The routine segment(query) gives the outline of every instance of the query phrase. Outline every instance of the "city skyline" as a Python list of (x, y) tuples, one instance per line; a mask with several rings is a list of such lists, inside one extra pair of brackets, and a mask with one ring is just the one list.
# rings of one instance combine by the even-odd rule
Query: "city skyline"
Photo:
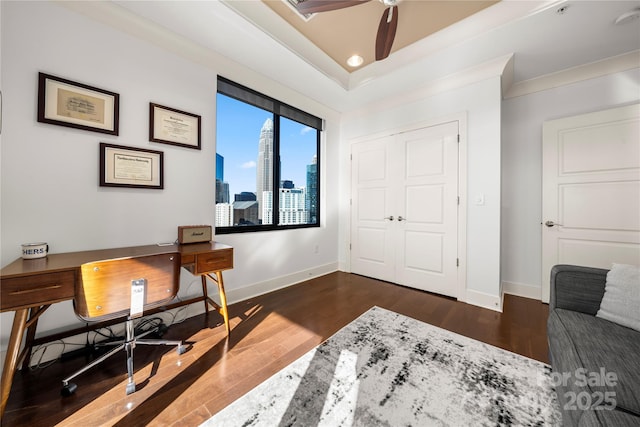
[[(229, 184), (230, 199), (243, 191), (256, 192), (256, 178), (258, 159), (258, 149), (261, 129), (267, 119), (273, 119), (272, 113), (234, 99), (222, 94), (217, 94), (217, 153), (224, 158), (224, 182)], [(306, 166), (312, 163), (313, 156), (317, 155), (316, 138), (316, 130), (286, 118), (280, 117), (280, 132), (281, 180), (292, 180), (297, 188), (306, 187)]]

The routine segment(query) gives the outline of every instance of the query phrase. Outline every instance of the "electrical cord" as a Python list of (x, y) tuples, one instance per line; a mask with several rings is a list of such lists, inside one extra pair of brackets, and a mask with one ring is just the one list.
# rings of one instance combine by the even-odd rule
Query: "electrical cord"
[[(96, 343), (96, 339), (99, 335), (103, 337), (107, 340), (113, 340), (119, 337), (113, 331), (110, 326), (103, 328), (94, 330), (93, 345), (97, 344)], [(106, 330), (110, 333), (108, 335), (103, 333), (102, 330)], [(87, 340), (88, 338), (88, 334), (90, 333), (87, 333)]]
[[(52, 342), (35, 347), (32, 351), (29, 366), (29, 370), (32, 371), (45, 368), (56, 362), (59, 359), (55, 358), (43, 363), (42, 361), (46, 352), (51, 346), (58, 345), (62, 345), (62, 349), (60, 353), (62, 354), (67, 346), (68, 345), (74, 345), (69, 343), (66, 343), (62, 340), (59, 340)], [(33, 364), (31, 363), (37, 358), (38, 361)], [(75, 344), (75, 345), (83, 345), (84, 344)], [(39, 353), (39, 359), (37, 357)]]

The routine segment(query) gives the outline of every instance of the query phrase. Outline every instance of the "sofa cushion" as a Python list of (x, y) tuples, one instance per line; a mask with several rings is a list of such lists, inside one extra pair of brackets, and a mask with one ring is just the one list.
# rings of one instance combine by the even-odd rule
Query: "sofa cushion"
[(640, 267), (622, 264), (613, 264), (612, 268), (607, 274), (605, 292), (599, 309), (596, 316), (636, 330), (640, 332)]
[[(549, 349), (554, 373), (554, 381), (564, 419), (571, 421), (566, 424), (581, 425), (590, 425), (588, 419), (594, 415), (600, 420), (619, 416), (625, 417), (624, 412), (617, 414), (622, 409), (640, 415), (640, 333), (636, 331), (594, 316), (569, 310), (555, 309), (550, 314), (548, 324)], [(618, 409), (611, 414), (599, 414), (608, 410), (584, 411), (585, 407), (596, 402), (601, 399), (601, 406), (614, 406)], [(632, 415), (638, 423), (640, 418)]]

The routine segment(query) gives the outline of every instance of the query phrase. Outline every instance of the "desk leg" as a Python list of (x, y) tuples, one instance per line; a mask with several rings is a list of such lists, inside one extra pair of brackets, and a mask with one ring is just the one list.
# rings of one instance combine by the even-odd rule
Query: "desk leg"
[(202, 275), (201, 278), (203, 295), (204, 297), (204, 302), (206, 314), (208, 317), (209, 311), (209, 300), (207, 286), (207, 282), (206, 275)]
[(22, 369), (24, 370), (29, 368), (33, 343), (35, 336), (38, 321), (39, 313), (38, 313), (40, 309), (36, 310), (37, 309), (33, 307), (29, 309), (29, 319), (34, 319), (32, 323), (28, 326), (27, 331), (25, 343), (25, 355), (23, 359), (22, 365)]
[(29, 309), (20, 309), (15, 312), (14, 319), (8, 346), (1, 379), (1, 399), (0, 416), (4, 414), (5, 407), (9, 397), (10, 391), (18, 360), (22, 338), (26, 327)]
[(226, 295), (223, 282), (222, 271), (216, 271), (217, 282), (221, 304), (221, 309), (220, 311), (224, 319), (227, 335), (228, 337), (230, 334), (230, 329), (228, 313)]
[[(206, 273), (202, 275), (203, 287), (203, 291), (205, 294), (205, 304), (210, 303), (215, 306), (217, 310), (223, 317), (227, 334), (228, 337), (230, 334), (230, 327), (228, 314), (226, 294), (224, 288), (222, 273), (221, 271), (215, 271), (215, 277), (210, 273)], [(212, 300), (207, 297), (206, 290), (206, 277), (208, 277), (217, 284), (219, 293), (220, 301), (220, 306)]]

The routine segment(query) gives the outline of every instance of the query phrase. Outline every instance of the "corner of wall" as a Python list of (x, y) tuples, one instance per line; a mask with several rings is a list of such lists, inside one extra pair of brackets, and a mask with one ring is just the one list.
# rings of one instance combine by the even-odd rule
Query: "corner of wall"
[(502, 97), (504, 98), (511, 88), (514, 83), (514, 54), (511, 54), (504, 66), (503, 71), (501, 75), (501, 87)]
[(535, 286), (525, 284), (510, 282), (502, 281), (502, 294), (508, 294), (537, 300), (541, 300), (541, 287)]
[(466, 303), (499, 312), (503, 312), (503, 296), (501, 292), (499, 295), (493, 295), (471, 289), (466, 289)]

